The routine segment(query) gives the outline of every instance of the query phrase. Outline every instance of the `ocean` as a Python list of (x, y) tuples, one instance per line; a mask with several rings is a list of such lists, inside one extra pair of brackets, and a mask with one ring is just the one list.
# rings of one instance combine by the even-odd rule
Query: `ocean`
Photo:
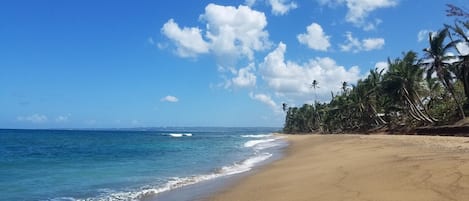
[(0, 200), (49, 201), (68, 201), (83, 200), (90, 201), (107, 200), (150, 200), (162, 193), (170, 193), (174, 190), (202, 182), (213, 181), (248, 171), (257, 165), (274, 158), (287, 143), (279, 137), (270, 134), (279, 129), (271, 128), (154, 128), (152, 129), (99, 130), (0, 130)]

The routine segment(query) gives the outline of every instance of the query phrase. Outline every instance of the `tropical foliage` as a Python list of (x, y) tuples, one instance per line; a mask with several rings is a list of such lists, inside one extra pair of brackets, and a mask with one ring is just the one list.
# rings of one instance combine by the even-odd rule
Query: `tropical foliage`
[(388, 59), (388, 70), (378, 69), (371, 70), (366, 78), (357, 81), (356, 85), (350, 85), (346, 82), (342, 82), (342, 90), (327, 103), (320, 103), (316, 97), (316, 89), (321, 86), (316, 80), (312, 81), (311, 87), (315, 95), (313, 104), (305, 104), (300, 107), (289, 107), (285, 102), (282, 109), (287, 113), (283, 132), (290, 133), (308, 133), (312, 132), (325, 133), (337, 133), (355, 131), (359, 132), (382, 128), (394, 129), (433, 125), (444, 125), (453, 123), (465, 117), (469, 112), (469, 54), (462, 52), (462, 47), (469, 44), (469, 13), (453, 5), (448, 5), (447, 15), (455, 18), (454, 25), (446, 25), (436, 33), (430, 33), (428, 37), (429, 46), (423, 50), (423, 55), (420, 59), (416, 52), (410, 51), (403, 53), (402, 58)]

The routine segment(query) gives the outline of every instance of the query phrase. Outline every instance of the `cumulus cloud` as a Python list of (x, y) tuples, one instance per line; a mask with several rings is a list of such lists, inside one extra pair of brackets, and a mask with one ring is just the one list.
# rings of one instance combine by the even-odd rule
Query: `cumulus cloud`
[[(277, 15), (284, 15), (288, 13), (290, 11), (297, 8), (298, 6), (294, 1), (286, 0), (266, 0), (266, 3), (270, 6), (271, 6), (272, 11), (271, 9), (272, 14)], [(254, 4), (258, 1), (254, 0), (245, 0), (245, 5), (249, 6), (250, 7), (254, 6)]]
[(252, 99), (253, 99), (265, 104), (269, 106), (273, 109), (277, 109), (277, 105), (272, 99), (269, 95), (263, 94), (262, 93), (258, 94), (250, 93), (251, 100)]
[(267, 20), (264, 13), (254, 10), (247, 6), (241, 5), (237, 8), (232, 6), (222, 6), (211, 3), (206, 6), (205, 11), (199, 18), (205, 25), (205, 31), (196, 27), (187, 28), (189, 27), (180, 28), (178, 24), (172, 19), (163, 25), (162, 33), (174, 43), (176, 47), (176, 54), (182, 57), (196, 57), (201, 54), (210, 52), (216, 55), (223, 61), (227, 61), (235, 60), (241, 57), (245, 57), (252, 61), (255, 52), (265, 50), (270, 48), (271, 44), (269, 40), (269, 33), (265, 29), (267, 25)]
[(176, 47), (176, 52), (179, 56), (184, 57), (196, 57), (198, 54), (207, 53), (209, 52), (209, 45), (202, 37), (200, 28), (193, 27), (191, 28), (185, 27), (181, 29), (177, 23), (173, 19), (169, 19), (163, 26), (161, 30), (163, 34), (167, 37), (172, 41), (173, 41)]
[(367, 38), (360, 41), (359, 39), (353, 37), (352, 33), (351, 32), (347, 32), (345, 36), (346, 36), (347, 39), (345, 43), (340, 45), (340, 49), (345, 52), (354, 52), (354, 53), (362, 51), (369, 51), (373, 50), (380, 49), (385, 45), (385, 40), (382, 38)]
[[(277, 48), (271, 52), (265, 57), (263, 62), (259, 66), (259, 71), (261, 72), (262, 78), (267, 84), (269, 88), (275, 91), (276, 95), (300, 102), (312, 101), (316, 92), (319, 100), (325, 100), (329, 98), (331, 91), (335, 92), (340, 90), (341, 84), (344, 81), (351, 83), (356, 82), (360, 77), (360, 71), (358, 67), (354, 66), (348, 69), (339, 65), (332, 59), (328, 57), (312, 59), (308, 62), (301, 64), (285, 60), (284, 56), (286, 52), (286, 45), (283, 43), (279, 43)], [(319, 88), (315, 89), (311, 89), (311, 84), (315, 79), (319, 84)]]
[(318, 0), (319, 4), (336, 5), (345, 5), (348, 9), (348, 11), (345, 18), (347, 22), (351, 23), (366, 30), (371, 30), (375, 28), (382, 20), (376, 19), (370, 22), (367, 19), (370, 13), (378, 9), (382, 8), (386, 8), (395, 6), (398, 4), (398, 0)]
[(247, 6), (240, 5), (238, 8), (231, 6), (222, 6), (214, 4), (210, 4), (205, 7), (205, 12), (200, 18), (207, 22), (206, 29), (206, 37), (209, 41), (211, 49), (216, 55), (227, 56), (245, 56), (251, 60), (254, 58), (254, 52), (264, 50), (270, 47), (270, 43), (268, 39), (269, 33), (264, 29), (267, 25), (266, 17), (264, 13), (253, 10)]
[(389, 65), (387, 61), (380, 61), (382, 62), (378, 62), (375, 64), (375, 68), (379, 71), (378, 72), (382, 70), (383, 70), (383, 73), (387, 72), (389, 68)]
[(383, 38), (367, 38), (369, 39), (365, 39), (361, 42), (363, 42), (363, 48), (365, 51), (369, 51), (377, 49), (381, 49), (384, 46), (385, 42)]
[(174, 103), (179, 101), (179, 100), (178, 98), (174, 96), (169, 95), (167, 96), (166, 96), (160, 99), (160, 101), (165, 102), (170, 102)]
[(48, 121), (48, 117), (46, 115), (38, 114), (33, 114), (29, 116), (18, 116), (17, 119), (18, 121), (22, 121), (34, 123), (44, 123)]
[(252, 72), (255, 70), (254, 63), (251, 63), (251, 64), (244, 68), (239, 69), (236, 73), (236, 77), (232, 78), (231, 82), (232, 82), (235, 87), (243, 88), (244, 87), (252, 87), (256, 85), (256, 75)]
[(329, 40), (330, 36), (326, 35), (320, 25), (316, 23), (313, 23), (306, 28), (307, 32), (302, 34), (299, 34), (297, 37), (298, 41), (302, 44), (306, 45), (310, 48), (315, 50), (326, 51), (327, 51), (330, 46), (330, 44)]
[(275, 15), (284, 15), (288, 13), (289, 11), (297, 8), (297, 4), (294, 2), (288, 2), (288, 0), (270, 0), (268, 1), (272, 8), (272, 13)]

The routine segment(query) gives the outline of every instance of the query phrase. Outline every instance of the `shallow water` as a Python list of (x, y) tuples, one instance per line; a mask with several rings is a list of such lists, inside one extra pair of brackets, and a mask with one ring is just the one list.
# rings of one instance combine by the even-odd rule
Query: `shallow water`
[(276, 137), (269, 134), (277, 129), (271, 128), (176, 128), (172, 129), (122, 130), (86, 130), (0, 130), (0, 178), (1, 200), (141, 200), (163, 192), (200, 182), (248, 171), (254, 166), (272, 157), (274, 148), (284, 143)]

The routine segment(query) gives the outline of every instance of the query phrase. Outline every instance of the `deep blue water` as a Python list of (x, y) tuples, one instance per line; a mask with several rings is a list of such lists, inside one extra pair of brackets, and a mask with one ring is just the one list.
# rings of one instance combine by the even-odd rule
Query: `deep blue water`
[(265, 135), (277, 130), (272, 128), (192, 128), (186, 129), (176, 128), (174, 129), (119, 130), (0, 130), (0, 200), (138, 200), (169, 190), (201, 181), (213, 179), (246, 171), (256, 164), (270, 157), (273, 152), (269, 151), (282, 143), (273, 135)]

